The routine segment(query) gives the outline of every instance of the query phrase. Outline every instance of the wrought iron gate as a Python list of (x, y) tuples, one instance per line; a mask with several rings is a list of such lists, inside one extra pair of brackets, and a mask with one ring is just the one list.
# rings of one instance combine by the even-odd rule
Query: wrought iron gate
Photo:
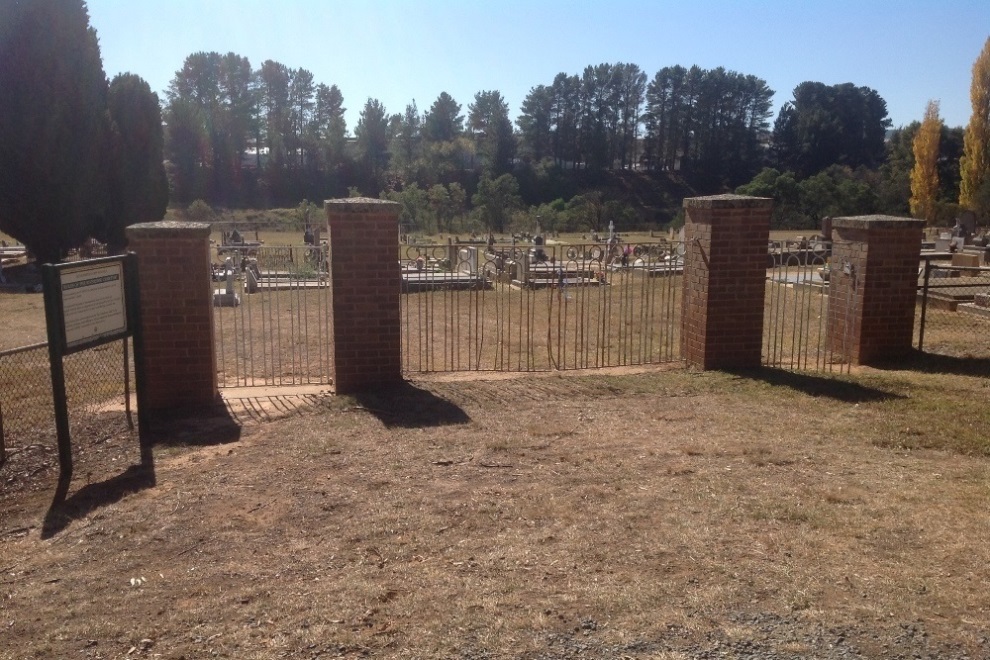
[(403, 367), (405, 372), (488, 371), (543, 371), (662, 363), (681, 360), (680, 331), (683, 251), (679, 244), (662, 242), (625, 247), (617, 244), (562, 245), (409, 245), (402, 248), (402, 279)]
[(833, 320), (834, 326), (829, 331), (830, 271), (829, 257), (832, 246), (822, 241), (776, 241), (770, 243), (764, 307), (764, 336), (763, 365), (795, 370), (848, 372), (849, 368), (844, 349), (849, 343), (849, 329), (842, 319)]
[(214, 269), (214, 316), (218, 379), (219, 386), (328, 384), (330, 368), (330, 301), (325, 247), (303, 246), (263, 246), (251, 248), (228, 258)]

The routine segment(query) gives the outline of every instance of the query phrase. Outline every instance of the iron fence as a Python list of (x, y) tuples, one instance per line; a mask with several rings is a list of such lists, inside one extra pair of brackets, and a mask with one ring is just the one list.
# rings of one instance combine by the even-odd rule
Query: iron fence
[(219, 386), (243, 386), (329, 384), (330, 360), (330, 291), (328, 277), (326, 248), (318, 246), (261, 246), (252, 248), (252, 257), (240, 254), (220, 260), (214, 267), (214, 323)]
[(844, 349), (849, 340), (849, 327), (832, 327), (836, 337), (829, 337), (828, 320), (831, 245), (825, 241), (783, 242), (772, 241), (769, 245), (764, 314), (764, 336), (763, 365), (778, 368), (813, 371), (848, 371), (849, 366)]
[(405, 372), (490, 371), (543, 371), (662, 363), (681, 360), (680, 330), (683, 248), (677, 243), (661, 242), (624, 247), (615, 244), (561, 245), (405, 245), (400, 256), (402, 277), (402, 359)]
[(926, 257), (922, 258), (919, 274), (915, 330), (916, 347), (921, 351), (959, 357), (990, 358), (990, 267), (964, 266), (953, 266), (947, 257)]

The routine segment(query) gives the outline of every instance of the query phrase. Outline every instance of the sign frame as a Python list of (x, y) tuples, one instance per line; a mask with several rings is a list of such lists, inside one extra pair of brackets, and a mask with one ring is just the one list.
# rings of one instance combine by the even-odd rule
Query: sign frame
[[(136, 392), (139, 412), (144, 391), (143, 364), (139, 309), (139, 290), (137, 272), (137, 254), (128, 254), (57, 264), (45, 264), (41, 267), (60, 471), (60, 481), (69, 481), (72, 473), (72, 456), (63, 359), (67, 355), (112, 342), (132, 338), (134, 347)], [(146, 430), (144, 416), (139, 413), (139, 434)], [(125, 372), (126, 406), (129, 414), (128, 376)], [(124, 372), (128, 371), (127, 352), (125, 345)], [(67, 333), (67, 318), (72, 329)], [(101, 312), (107, 314), (109, 318), (101, 318)], [(94, 304), (97, 310), (89, 309)]]
[(42, 266), (43, 274), (46, 316), (51, 343), (53, 326), (57, 333), (56, 339), (62, 355), (68, 355), (132, 335), (133, 322), (128, 313), (126, 271), (126, 255)]

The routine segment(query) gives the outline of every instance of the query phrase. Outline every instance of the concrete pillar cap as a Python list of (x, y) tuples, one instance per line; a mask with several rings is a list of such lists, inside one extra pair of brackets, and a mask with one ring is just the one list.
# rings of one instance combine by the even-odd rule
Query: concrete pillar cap
[(712, 209), (762, 208), (772, 206), (773, 202), (773, 198), (768, 198), (731, 194), (722, 194), (718, 195), (685, 198), (683, 202), (684, 208)]
[(341, 213), (377, 213), (381, 214), (386, 213), (397, 213), (402, 209), (401, 204), (393, 201), (361, 197), (354, 198), (329, 199), (324, 201), (325, 208), (328, 212)]
[(126, 236), (147, 237), (167, 237), (171, 236), (194, 237), (205, 237), (210, 234), (211, 226), (207, 223), (169, 220), (134, 224), (125, 228)]
[(892, 229), (896, 228), (905, 229), (917, 227), (921, 227), (925, 224), (925, 220), (884, 215), (864, 215), (858, 216), (836, 217), (832, 219), (832, 229)]

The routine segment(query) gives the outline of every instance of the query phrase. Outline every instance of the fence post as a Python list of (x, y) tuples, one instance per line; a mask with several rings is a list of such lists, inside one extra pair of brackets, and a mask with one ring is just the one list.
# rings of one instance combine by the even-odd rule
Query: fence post
[(3, 415), (2, 406), (2, 402), (0, 402), (0, 468), (4, 465), (6, 461), (6, 451), (4, 433)]
[(923, 347), (927, 312), (931, 267), (931, 258), (925, 258), (922, 300), (922, 306), (920, 320), (918, 351), (923, 351)]
[(687, 365), (707, 370), (760, 367), (761, 362), (767, 253), (772, 199), (735, 195), (685, 198), (685, 245), (682, 314), (682, 349)]
[(402, 206), (396, 202), (367, 198), (325, 200), (329, 242), (329, 257), (331, 300), (330, 311), (331, 373), (336, 393), (343, 394), (401, 381), (401, 278), (399, 262), (398, 217)]
[(213, 299), (211, 271), (210, 225), (202, 223), (161, 221), (131, 225), (126, 230), (129, 250), (137, 255), (140, 327), (143, 350), (138, 350), (139, 342), (135, 342), (136, 366), (144, 381), (139, 418), (175, 409), (214, 405), (219, 398), (213, 328)]
[(834, 218), (826, 342), (830, 350), (854, 364), (868, 364), (902, 357), (911, 351), (917, 295), (917, 280), (924, 220), (875, 215)]

